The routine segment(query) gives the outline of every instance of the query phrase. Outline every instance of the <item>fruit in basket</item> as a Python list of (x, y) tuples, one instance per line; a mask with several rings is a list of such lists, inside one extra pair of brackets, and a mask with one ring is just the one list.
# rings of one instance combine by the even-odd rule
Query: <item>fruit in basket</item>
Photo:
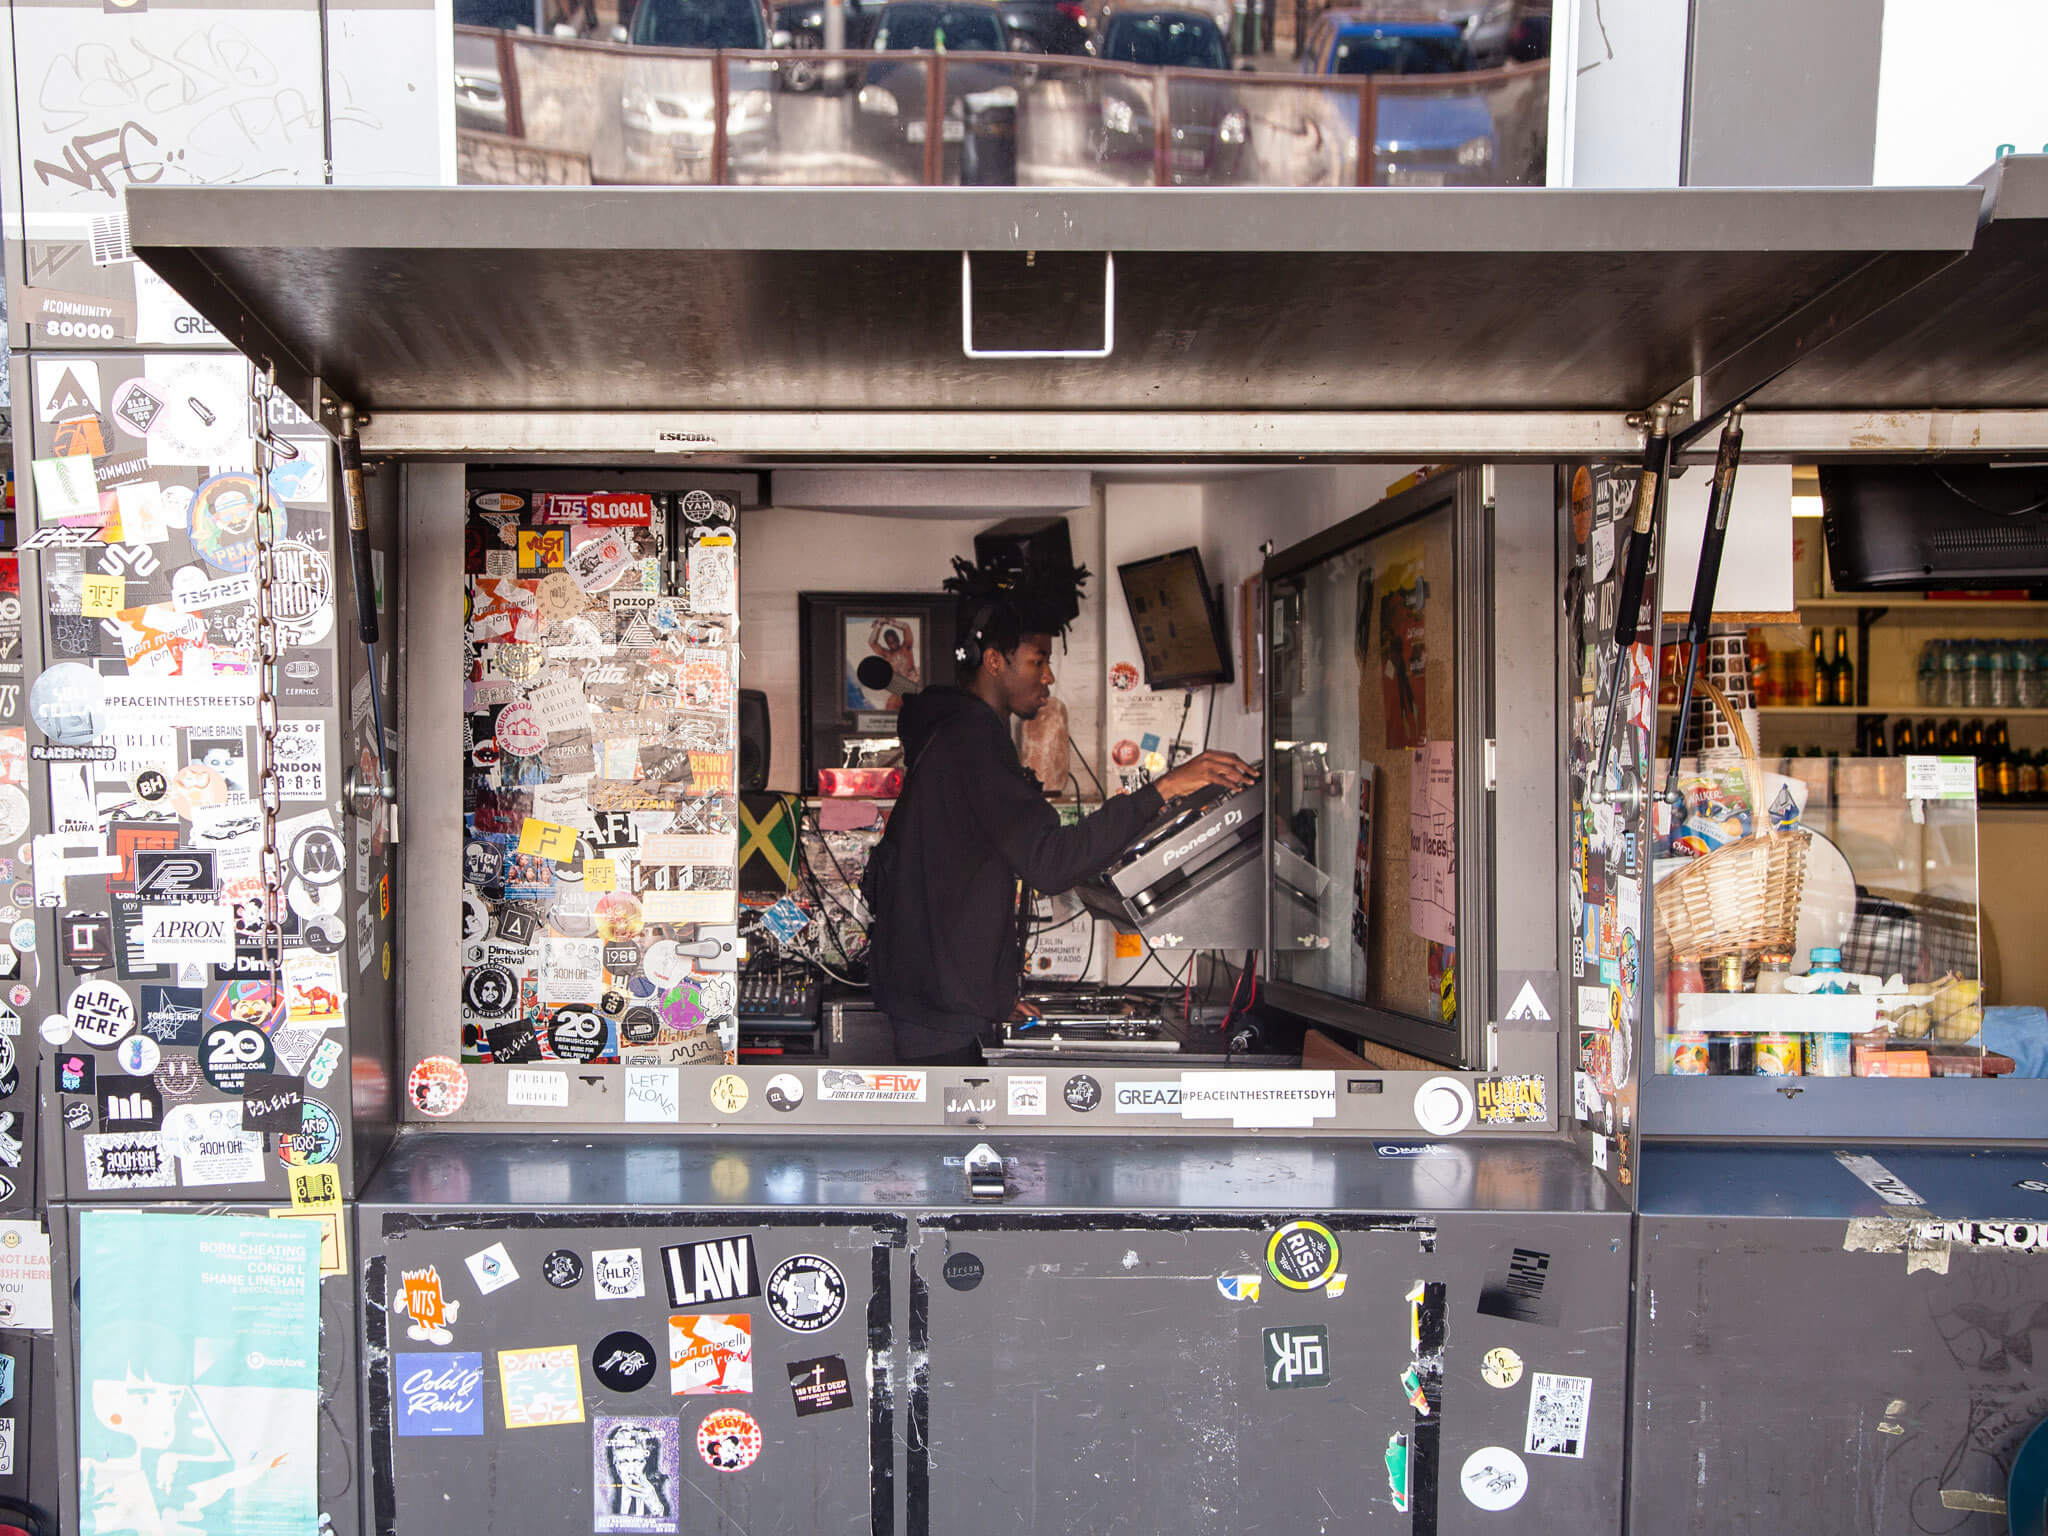
[(1947, 1042), (1967, 1041), (1977, 1037), (1981, 1029), (1981, 983), (1976, 980), (1950, 976), (1933, 994), (1928, 1005), (1934, 1039)]

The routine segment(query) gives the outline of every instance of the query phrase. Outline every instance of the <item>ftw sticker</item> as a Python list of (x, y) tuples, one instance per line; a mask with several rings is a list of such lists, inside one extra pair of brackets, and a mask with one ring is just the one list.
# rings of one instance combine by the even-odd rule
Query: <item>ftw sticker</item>
[(662, 1253), (671, 1305), (682, 1307), (760, 1297), (761, 1286), (752, 1236), (741, 1236), (664, 1248)]

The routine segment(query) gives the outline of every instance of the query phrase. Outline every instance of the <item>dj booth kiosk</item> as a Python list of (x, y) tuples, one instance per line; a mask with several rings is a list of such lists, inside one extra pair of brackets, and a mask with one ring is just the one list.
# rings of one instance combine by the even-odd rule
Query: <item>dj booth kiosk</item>
[[(398, 953), (394, 996), (355, 999), (344, 1124), (353, 1272), (326, 1300), (355, 1313), (324, 1411), (359, 1465), (322, 1481), (336, 1531), (507, 1531), (579, 1523), (590, 1509), (591, 1418), (681, 1412), (683, 1530), (1066, 1531), (1257, 1528), (1481, 1532), (1501, 1516), (1537, 1531), (1785, 1528), (1787, 1491), (1832, 1490), (1868, 1529), (1908, 1531), (1921, 1483), (1955, 1486), (1951, 1443), (1922, 1432), (1873, 1445), (1811, 1406), (1846, 1360), (1871, 1359), (1926, 1423), (1967, 1424), (1990, 1389), (2016, 1408), (1981, 1454), (2004, 1466), (2034, 1421), (2027, 1370), (1986, 1387), (1980, 1363), (1891, 1352), (1958, 1285), (2048, 1300), (2030, 1254), (1969, 1253), (1877, 1310), (1851, 1306), (1877, 1256), (1843, 1251), (1842, 1220), (1864, 1215), (1834, 1150), (1913, 1138), (1970, 1145), (1975, 1177), (1909, 1176), (1952, 1222), (2027, 1217), (1981, 1168), (2038, 1162), (2041, 1095), (2030, 1082), (1840, 1082), (1790, 1100), (1760, 1081), (1652, 1079), (1641, 977), (1616, 1025), (1628, 1066), (1584, 1086), (1578, 1000), (1600, 975), (1576, 956), (1566, 894), (1574, 826), (1598, 804), (1621, 844), (1648, 849), (1650, 720), (1624, 718), (1605, 791), (1574, 770), (1615, 683), (1565, 606), (1576, 557), (1571, 470), (1633, 477), (1646, 413), (1666, 407), (1681, 456), (1700, 464), (1729, 408), (1746, 402), (1752, 459), (2035, 455), (2048, 446), (2040, 274), (2048, 165), (2007, 160), (1982, 187), (1923, 190), (1122, 194), (917, 191), (132, 190), (133, 248), (325, 428), (360, 427), (374, 539), (397, 574)], [(916, 1091), (835, 1099), (809, 1067), (800, 1104), (771, 1108), (764, 1066), (683, 1066), (672, 1124), (630, 1123), (619, 1065), (573, 1066), (558, 1106), (509, 1105), (504, 1065), (471, 1066), (453, 1113), (422, 1116), (403, 1089), (421, 1060), (450, 1053), (461, 1010), (462, 505), (475, 471), (660, 477), (739, 465), (1016, 462), (1206, 467), (1376, 461), (1453, 465), (1409, 494), (1450, 508), (1458, 573), (1456, 756), (1457, 1025), (1425, 1036), (1392, 1016), (1358, 1036), (1387, 1065), (1335, 1066), (1297, 1125), (1254, 1107), (1204, 1122), (1165, 1105), (1104, 1113), (1123, 1085), (1160, 1085), (1158, 1064), (1088, 1065), (1102, 1099), (1077, 1109), (1056, 1066), (931, 1070)], [(399, 1354), (564, 1346), (580, 1358), (580, 1427), (509, 1429), (488, 1369), (482, 1439), (394, 1434)], [(621, 1331), (658, 1350), (666, 1314), (724, 1296), (755, 1314), (751, 1396), (671, 1398), (600, 1344)], [(797, 1256), (828, 1258), (844, 1294), (798, 1331), (768, 1320), (759, 1283)], [(60, 1307), (55, 1442), (39, 1453), (75, 1526), (75, 1347)], [(60, 1274), (85, 1196), (75, 1137), (44, 1120)], [(691, 1459), (700, 1419), (746, 1407), (759, 1440), (731, 1473)], [(1051, 1074), (1042, 1113), (947, 1115), (948, 1093)], [(461, 1312), (408, 1338), (405, 1276), (431, 1267)], [(644, 1255), (637, 1295), (576, 1283), (595, 1252)], [(498, 1243), (521, 1279), (477, 1295), (464, 1261)], [(1758, 1279), (1799, 1287), (1771, 1330), (1758, 1329)], [(753, 1279), (706, 1289), (700, 1243)], [(1760, 1137), (1778, 1144), (1766, 1172), (1725, 1161)], [(1673, 1254), (1686, 1266), (1685, 1295), (1651, 1296)], [(1997, 1530), (1996, 1517), (1938, 1503), (1962, 1530)], [(1623, 923), (1647, 944), (1649, 880)], [(1178, 1076), (1176, 1099), (1229, 1073)]]

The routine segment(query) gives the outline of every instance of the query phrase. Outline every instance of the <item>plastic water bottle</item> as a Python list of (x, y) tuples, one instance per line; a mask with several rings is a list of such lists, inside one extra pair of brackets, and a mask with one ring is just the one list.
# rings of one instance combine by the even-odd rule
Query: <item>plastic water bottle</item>
[(1969, 641), (1964, 660), (1964, 708), (1981, 709), (1990, 706), (1990, 687), (1987, 648), (1982, 640), (1974, 638)]
[(1919, 656), (1916, 691), (1916, 702), (1922, 706), (1930, 706), (1939, 703), (1940, 685), (1940, 661), (1941, 641), (1927, 641), (1922, 647)]
[(1987, 648), (1988, 706), (1995, 708), (2012, 708), (2014, 703), (2013, 680), (2009, 642), (2001, 640), (1994, 642)]
[(1941, 696), (1939, 702), (1944, 708), (1962, 708), (1965, 701), (1965, 688), (1963, 671), (1964, 655), (1963, 642), (1951, 641), (1944, 644), (1941, 659)]

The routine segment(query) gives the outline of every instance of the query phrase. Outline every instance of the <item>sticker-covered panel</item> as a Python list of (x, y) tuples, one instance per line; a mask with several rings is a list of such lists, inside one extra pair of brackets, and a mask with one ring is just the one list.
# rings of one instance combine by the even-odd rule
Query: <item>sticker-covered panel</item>
[(737, 543), (731, 505), (703, 494), (471, 491), (467, 524), (462, 1016), (459, 1049), (417, 1061), (408, 1087), (417, 1113), (453, 1114), (466, 1096), (469, 1069), (540, 1063), (618, 1063), (650, 1073), (620, 1096), (626, 1119), (676, 1120), (679, 1066), (729, 1064), (735, 1053)]
[(712, 1214), (538, 1213), (517, 1217), (364, 1213), (371, 1501), (384, 1528), (458, 1533), (545, 1529), (662, 1534), (719, 1529), (769, 1533), (892, 1529), (895, 1404), (892, 1258), (900, 1262), (901, 1222), (738, 1212)]
[[(1614, 635), (1640, 473), (1630, 465), (1579, 465), (1568, 471), (1570, 571), (1564, 596), (1569, 634), (1564, 688), (1569, 712), (1571, 797), (1566, 898), (1570, 944), (1565, 1026), (1575, 1038), (1572, 1114), (1593, 1166), (1624, 1187), (1634, 1181), (1638, 1025), (1652, 964), (1644, 916), (1650, 871), (1645, 794), (1649, 788), (1656, 699), (1651, 644), (1637, 644), (1618, 663)], [(1600, 781), (1600, 758), (1613, 714), (1604, 781)]]

